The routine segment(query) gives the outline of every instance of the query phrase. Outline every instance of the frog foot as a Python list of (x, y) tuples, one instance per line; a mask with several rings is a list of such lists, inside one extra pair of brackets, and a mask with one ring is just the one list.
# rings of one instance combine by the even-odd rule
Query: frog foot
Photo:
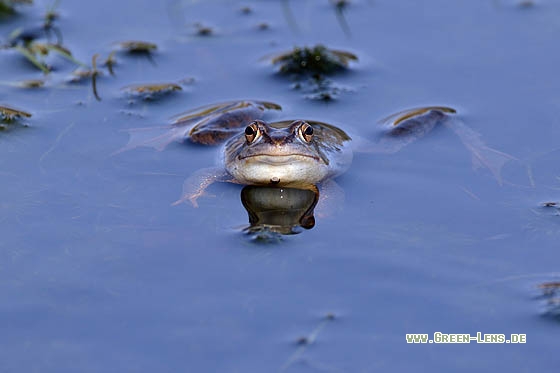
[(187, 201), (190, 201), (194, 208), (198, 207), (197, 199), (203, 196), (214, 197), (215, 196), (206, 192), (206, 189), (215, 182), (233, 182), (230, 175), (221, 168), (212, 167), (198, 170), (185, 180), (183, 187), (182, 197), (171, 205), (175, 206)]
[(211, 198), (216, 197), (215, 195), (207, 192), (203, 190), (200, 190), (195, 193), (189, 194), (183, 194), (180, 199), (172, 203), (172, 206), (176, 206), (182, 203), (187, 203), (188, 200), (194, 208), (198, 208), (199, 206), (197, 200), (201, 197), (209, 197)]

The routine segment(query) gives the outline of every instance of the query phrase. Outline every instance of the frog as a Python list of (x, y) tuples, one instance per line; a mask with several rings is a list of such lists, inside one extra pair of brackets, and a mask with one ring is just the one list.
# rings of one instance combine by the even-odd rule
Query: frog
[(337, 187), (334, 179), (346, 172), (351, 165), (354, 153), (391, 154), (424, 136), (439, 124), (452, 129), (472, 155), (474, 167), (486, 167), (501, 185), (501, 170), (505, 163), (517, 158), (489, 147), (482, 141), (480, 135), (456, 118), (456, 109), (444, 106), (427, 106), (403, 110), (377, 121), (384, 130), (374, 139), (348, 134), (345, 130), (335, 125), (311, 119), (288, 119), (277, 121), (264, 121), (265, 116), (283, 109), (278, 103), (253, 100), (240, 100), (212, 104), (194, 109), (173, 117), (169, 126), (158, 128), (162, 133), (154, 137), (150, 131), (129, 129), (130, 138), (128, 144), (118, 152), (144, 146), (152, 147), (161, 151), (169, 144), (176, 141), (212, 146), (221, 145), (218, 166), (197, 170), (185, 180), (181, 197), (171, 204), (189, 203), (194, 207), (198, 207), (198, 199), (206, 195), (207, 188), (215, 182), (225, 182), (244, 185), (305, 189), (318, 192), (318, 185), (326, 184)]

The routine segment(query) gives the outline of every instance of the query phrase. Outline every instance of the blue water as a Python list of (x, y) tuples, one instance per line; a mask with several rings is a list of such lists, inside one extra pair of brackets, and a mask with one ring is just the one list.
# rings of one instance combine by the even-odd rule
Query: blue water
[[(557, 42), (560, 29), (560, 4), (540, 0), (532, 7), (520, 7), (516, 1), (354, 1), (344, 12), (351, 34), (345, 34), (329, 1), (131, 1), (60, 2), (58, 25), (75, 57), (88, 63), (95, 52), (105, 59), (119, 41), (134, 39), (152, 41), (160, 46), (151, 58), (118, 54), (114, 78), (106, 73), (97, 82), (102, 101), (96, 101), (87, 82), (73, 86), (64, 81), (75, 67), (61, 58), (50, 59), (56, 68), (42, 90), (24, 90), (8, 83), (43, 76), (14, 51), (0, 50), (0, 101), (32, 112), (28, 127), (14, 126), (0, 134), (0, 372), (274, 372), (356, 372), (425, 370), (440, 371), (553, 371), (559, 362), (554, 353), (559, 320), (547, 315), (537, 284), (558, 279), (560, 216), (540, 203), (560, 200), (559, 127), (557, 111), (560, 105)], [(248, 98), (275, 101), (285, 107), (278, 119), (305, 117), (328, 122), (366, 137), (376, 134), (378, 120), (398, 110), (423, 105), (447, 105), (457, 108), (462, 122), (480, 134), (487, 145), (520, 159), (505, 166), (503, 186), (485, 169), (473, 170), (469, 153), (451, 130), (442, 127), (393, 155), (357, 154), (349, 171), (336, 180), (346, 195), (329, 216), (318, 217), (315, 228), (268, 245), (258, 244), (241, 232), (248, 219), (239, 199), (240, 186), (219, 183), (209, 189), (216, 197), (200, 199), (200, 208), (169, 205), (180, 196), (183, 180), (198, 169), (213, 166), (217, 149), (174, 143), (161, 153), (145, 147), (110, 156), (128, 142), (127, 128), (164, 125), (172, 115), (213, 102)], [(318, 43), (352, 52), (360, 57), (349, 72), (331, 78), (346, 89), (333, 103), (316, 102), (291, 89), (291, 82), (275, 75), (264, 55)], [(527, 344), (406, 344), (405, 333), (526, 333)], [(177, 81), (194, 78), (182, 91), (153, 102), (128, 97), (120, 89), (129, 84)], [(0, 24), (0, 35), (8, 35), (15, 27), (38, 24), (49, 2), (40, 1)], [(195, 22), (214, 27), (214, 36), (197, 37)], [(262, 21), (271, 25), (267, 31), (255, 28)], [(242, 14), (241, 6), (251, 6), (252, 14)], [(312, 343), (296, 344), (304, 336)]]

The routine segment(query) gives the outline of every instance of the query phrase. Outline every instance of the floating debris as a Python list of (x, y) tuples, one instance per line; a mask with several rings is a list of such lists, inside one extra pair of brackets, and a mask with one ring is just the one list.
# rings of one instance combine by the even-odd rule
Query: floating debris
[(537, 287), (543, 291), (543, 295), (555, 295), (556, 292), (560, 291), (560, 281), (557, 281), (553, 282), (547, 282), (539, 284)]
[(17, 28), (10, 34), (8, 43), (10, 46), (21, 45), (27, 46), (27, 44), (41, 38), (45, 38), (50, 44), (52, 34), (55, 34), (56, 38), (56, 45), (62, 45), (63, 42), (61, 30), (54, 24), (59, 17), (58, 13), (55, 10), (58, 2), (55, 2), (54, 6), (47, 10), (45, 14), (43, 23), (38, 26), (27, 28)]
[(148, 54), (152, 53), (157, 49), (157, 45), (154, 43), (142, 41), (137, 41), (131, 40), (133, 41), (125, 41), (117, 43), (120, 49), (128, 53), (135, 54)]
[(21, 4), (27, 5), (31, 5), (33, 2), (33, 0), (0, 0), (0, 16), (5, 16), (15, 14), (15, 7)]
[(55, 1), (52, 6), (48, 9), (47, 10), (44, 16), (44, 26), (47, 27), (51, 27), (54, 21), (55, 21), (59, 18), (59, 14), (56, 10), (59, 4), (59, 0), (55, 0)]
[(311, 75), (316, 74), (322, 74), (329, 75), (348, 68), (349, 62), (358, 60), (357, 56), (349, 52), (329, 49), (322, 45), (317, 45), (313, 47), (297, 47), (290, 51), (274, 56), (271, 60), (272, 64), (279, 65), (279, 72), (283, 74)]
[(95, 97), (98, 101), (102, 101), (100, 97), (97, 90), (97, 80), (98, 76), (102, 75), (102, 71), (97, 69), (97, 63), (98, 54), (95, 54), (92, 58), (92, 68), (80, 68), (76, 70), (72, 73), (72, 76), (69, 81), (71, 83), (79, 83), (85, 80), (91, 79), (92, 85), (92, 90)]
[(24, 28), (20, 27), (15, 29), (9, 34), (8, 41), (8, 45), (12, 47), (17, 45), (21, 45), (26, 46), (30, 43), (45, 36), (45, 30), (43, 26), (38, 26), (40, 27)]
[(108, 69), (109, 73), (113, 76), (115, 75), (113, 67), (117, 64), (117, 62), (114, 56), (115, 55), (115, 51), (114, 51), (112, 52), (111, 52), (103, 64)]
[(285, 75), (289, 75), (291, 79), (297, 81), (292, 87), (303, 92), (306, 98), (321, 101), (331, 101), (337, 98), (340, 93), (346, 91), (350, 91), (350, 89), (339, 87), (331, 80), (324, 77), (347, 69), (351, 60), (356, 62), (357, 58), (353, 53), (339, 50), (332, 50), (320, 45), (312, 47), (296, 48), (292, 51), (280, 54), (269, 59), (273, 65), (279, 65), (278, 73)]
[(271, 27), (270, 26), (269, 24), (265, 22), (260, 22), (262, 23), (258, 23), (256, 26), (257, 29), (263, 31), (267, 30)]
[(43, 87), (45, 85), (45, 81), (40, 79), (30, 79), (28, 80), (24, 80), (16, 83), (15, 86), (22, 88), (29, 89), (34, 89)]
[(79, 83), (85, 80), (87, 80), (93, 77), (94, 73), (92, 69), (88, 68), (86, 69), (82, 68), (78, 68), (72, 72), (72, 74), (69, 80), (67, 80), (71, 83)]
[[(55, 22), (58, 18), (58, 14), (55, 9), (59, 1), (55, 1), (54, 5), (48, 9), (44, 17), (44, 21), (39, 26), (24, 28), (17, 28), (10, 33), (7, 44), (3, 48), (17, 51), (21, 54), (31, 63), (45, 74), (50, 73), (51, 69), (46, 60), (51, 54), (56, 54), (73, 63), (80, 66), (86, 66), (75, 58), (74, 58), (71, 51), (62, 44), (62, 34), (59, 28), (55, 26)], [(56, 37), (56, 42), (52, 41), (53, 33)], [(31, 3), (31, 1), (17, 1), (23, 3)], [(11, 3), (16, 2), (12, 0)]]
[(295, 343), (298, 347), (294, 353), (288, 358), (279, 370), (281, 372), (285, 371), (297, 362), (301, 361), (305, 358), (303, 356), (308, 348), (315, 343), (319, 335), (323, 328), (325, 328), (327, 324), (335, 319), (335, 315), (332, 313), (328, 313), (319, 324), (316, 328), (307, 335), (299, 336), (295, 341)]
[(36, 57), (29, 49), (19, 46), (15, 46), (14, 49), (21, 53), (24, 57), (36, 67), (41, 70), (44, 74), (49, 74), (50, 72), (50, 68), (47, 64)]
[(545, 303), (544, 305), (545, 309), (544, 311), (544, 315), (556, 319), (560, 319), (560, 281), (554, 281), (542, 283), (536, 286), (542, 291), (541, 299), (544, 299)]
[(194, 26), (196, 30), (196, 34), (199, 36), (210, 36), (214, 34), (214, 29), (209, 26), (206, 26), (200, 23), (195, 23)]
[(552, 201), (548, 201), (540, 204), (540, 209), (538, 210), (532, 210), (536, 213), (540, 215), (547, 216), (552, 216), (556, 217), (560, 216), (560, 202)]
[(0, 117), (1, 121), (0, 126), (0, 130), (6, 130), (7, 128), (6, 124), (10, 124), (22, 118), (29, 118), (32, 116), (30, 113), (20, 109), (18, 109), (12, 106), (4, 105), (0, 105)]
[(12, 47), (19, 52), (35, 66), (46, 74), (50, 72), (51, 68), (45, 61), (45, 59), (52, 51), (73, 63), (80, 66), (85, 66), (83, 63), (75, 59), (69, 49), (57, 44), (34, 42), (30, 42), (25, 45), (26, 46), (18, 45)]
[(12, 106), (4, 105), (0, 105), (0, 114), (2, 118), (2, 120), (11, 121), (24, 117), (28, 118), (32, 116), (30, 113), (20, 109), (18, 109)]
[(240, 10), (241, 13), (245, 15), (249, 15), (249, 14), (253, 13), (253, 9), (249, 6), (243, 6)]
[(121, 88), (124, 92), (132, 96), (139, 97), (145, 100), (153, 100), (160, 97), (171, 93), (177, 91), (181, 91), (182, 87), (175, 83), (157, 83), (155, 84), (145, 84), (131, 85)]

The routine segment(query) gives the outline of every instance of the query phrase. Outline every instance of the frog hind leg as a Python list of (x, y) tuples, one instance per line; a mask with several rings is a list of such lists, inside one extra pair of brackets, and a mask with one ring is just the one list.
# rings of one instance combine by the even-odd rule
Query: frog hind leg
[(407, 110), (397, 113), (382, 120), (389, 128), (374, 146), (375, 152), (382, 153), (393, 153), (431, 131), (437, 124), (442, 124), (456, 134), (464, 145), (471, 154), (474, 168), (487, 168), (492, 174), (498, 183), (502, 186), (501, 170), (506, 163), (512, 160), (517, 160), (515, 157), (487, 146), (482, 140), (480, 134), (469, 127), (458, 118), (451, 115), (456, 113), (455, 109), (439, 106), (432, 106)]
[(316, 217), (323, 218), (335, 216), (341, 209), (345, 201), (345, 193), (341, 186), (333, 179), (327, 179), (321, 183), (318, 192), (319, 196), (317, 205), (315, 210)]
[[(385, 126), (385, 131), (381, 134), (371, 146), (370, 150), (365, 152), (374, 153), (391, 154), (397, 152), (404, 147), (414, 142), (423, 137), (433, 130), (437, 125), (447, 120), (449, 113), (455, 113), (455, 109), (439, 106), (426, 107), (410, 109), (399, 112), (381, 120), (380, 123)], [(364, 148), (363, 144), (360, 149)]]
[(198, 170), (187, 178), (184, 182), (182, 195), (178, 200), (172, 203), (173, 206), (189, 202), (196, 208), (198, 207), (198, 198), (205, 196), (212, 196), (206, 192), (206, 189), (215, 182), (227, 182), (236, 183), (235, 179), (224, 170), (216, 167), (211, 167)]
[(241, 100), (209, 105), (191, 110), (176, 116), (169, 126), (128, 129), (129, 141), (124, 147), (114, 152), (113, 155), (139, 147), (150, 147), (160, 151), (164, 150), (170, 143), (183, 141), (189, 137), (193, 142), (208, 145), (214, 145), (222, 142), (239, 132), (239, 128), (249, 121), (262, 118), (266, 110), (281, 110), (280, 106), (272, 102)]
[[(214, 110), (205, 109), (205, 117), (197, 121), (189, 132), (188, 137), (192, 142), (207, 145), (213, 145), (222, 143), (233, 136), (239, 133), (243, 127), (247, 126), (251, 121), (263, 118), (267, 110), (281, 110), (280, 106), (274, 103), (258, 101), (235, 101), (216, 105)], [(189, 115), (179, 118), (179, 123), (185, 120), (190, 120)]]
[(170, 143), (183, 140), (188, 132), (189, 131), (184, 128), (169, 126), (162, 126), (158, 127), (136, 128), (125, 130), (129, 135), (128, 144), (112, 153), (114, 155), (140, 147), (150, 147), (160, 151), (164, 150)]
[(513, 156), (487, 146), (481, 139), (481, 135), (463, 123), (460, 119), (455, 118), (444, 122), (444, 125), (456, 134), (467, 149), (471, 154), (473, 166), (474, 169), (483, 168), (487, 168), (492, 174), (500, 186), (504, 183), (501, 175), (501, 171), (505, 164), (510, 161), (517, 161), (518, 159)]

